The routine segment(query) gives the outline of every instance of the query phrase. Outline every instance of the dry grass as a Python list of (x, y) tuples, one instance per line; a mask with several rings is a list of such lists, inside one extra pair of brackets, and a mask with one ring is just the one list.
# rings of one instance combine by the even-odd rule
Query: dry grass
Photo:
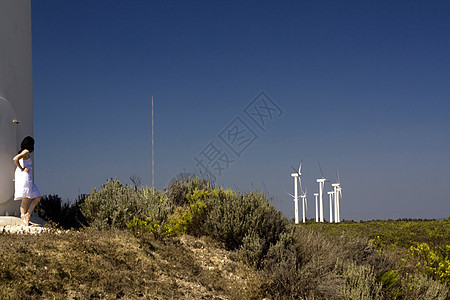
[(155, 240), (149, 236), (139, 239), (124, 231), (106, 231), (86, 230), (81, 232), (71, 231), (59, 234), (47, 233), (39, 235), (20, 235), (4, 234), (0, 235), (0, 252), (2, 259), (0, 263), (0, 299), (183, 299), (242, 299), (257, 298), (261, 279), (258, 274), (242, 264), (230, 260), (228, 252), (209, 241), (183, 236), (178, 238), (162, 241)]
[(400, 258), (390, 252), (378, 252), (367, 239), (327, 234), (324, 228), (302, 226), (282, 235), (278, 243), (272, 246), (259, 269), (248, 266), (234, 259), (239, 258), (241, 249), (234, 252), (226, 251), (224, 246), (210, 237), (195, 238), (187, 235), (155, 240), (151, 234), (136, 237), (128, 231), (115, 230), (101, 231), (90, 228), (80, 231), (50, 232), (37, 235), (15, 234), (0, 234), (0, 256), (0, 299), (264, 299), (353, 299), (446, 299), (449, 295), (447, 287), (423, 276), (401, 276), (403, 283), (397, 282), (391, 290), (381, 286), (378, 276), (388, 270), (395, 270)]

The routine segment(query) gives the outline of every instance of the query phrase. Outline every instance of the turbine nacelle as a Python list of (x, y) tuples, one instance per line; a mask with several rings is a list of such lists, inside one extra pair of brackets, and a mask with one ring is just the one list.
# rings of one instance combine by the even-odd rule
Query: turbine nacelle
[(307, 196), (307, 189), (304, 190), (306, 191), (302, 191), (301, 197), (304, 198), (308, 197)]
[[(298, 174), (298, 176), (302, 176), (301, 175), (302, 161), (299, 166), (298, 170), (296, 170), (291, 164), (291, 168), (295, 171), (294, 172)], [(291, 176), (293, 176), (292, 173)]]

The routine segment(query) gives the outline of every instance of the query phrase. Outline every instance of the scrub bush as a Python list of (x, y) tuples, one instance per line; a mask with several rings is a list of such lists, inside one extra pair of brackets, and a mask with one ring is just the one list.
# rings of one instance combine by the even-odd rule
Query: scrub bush
[(261, 246), (261, 254), (266, 254), (271, 244), (275, 244), (278, 240), (280, 235), (286, 230), (288, 222), (284, 216), (269, 202), (264, 194), (260, 192), (251, 192), (244, 194), (229, 191), (217, 190), (206, 201), (207, 209), (204, 222), (201, 229), (201, 233), (210, 236), (223, 243), (228, 250), (237, 250), (243, 245), (245, 236), (252, 236), (260, 240)]
[(373, 267), (369, 265), (358, 265), (351, 261), (346, 262), (342, 264), (338, 262), (336, 267), (338, 274), (342, 275), (345, 281), (345, 284), (342, 293), (343, 299), (380, 299), (382, 295), (382, 285), (378, 282), (373, 270)]
[[(186, 233), (198, 236), (203, 235), (210, 236), (216, 240), (223, 243), (228, 250), (238, 250), (241, 246), (245, 247), (240, 252), (251, 265), (261, 260), (268, 250), (271, 244), (275, 244), (278, 240), (280, 234), (284, 232), (288, 223), (285, 217), (268, 201), (266, 196), (260, 192), (251, 192), (243, 194), (220, 188), (215, 188), (212, 183), (207, 180), (196, 178), (182, 180), (175, 180), (166, 191), (168, 202), (176, 206), (165, 221), (163, 221), (165, 227), (171, 234), (178, 235)], [(256, 253), (251, 253), (254, 249)]]
[(81, 210), (89, 225), (99, 229), (106, 229), (115, 228), (122, 229), (126, 228), (126, 224), (135, 218), (144, 219), (147, 217), (155, 221), (160, 221), (165, 220), (172, 209), (164, 193), (159, 192), (154, 189), (133, 187), (121, 183), (116, 179), (108, 181), (100, 190), (93, 189), (90, 195), (86, 197), (85, 201), (81, 206)]
[[(144, 203), (143, 207), (152, 208), (152, 209), (143, 210), (132, 219), (126, 223), (126, 226), (137, 235), (147, 232), (152, 233), (155, 238), (166, 236), (176, 236), (191, 233), (198, 232), (204, 218), (204, 214), (206, 207), (204, 200), (211, 195), (209, 193), (215, 194), (211, 186), (207, 181), (196, 178), (192, 179), (178, 180), (173, 181), (159, 201)], [(163, 214), (159, 213), (164, 205)], [(143, 197), (146, 199), (154, 199), (150, 197)]]
[(405, 287), (405, 299), (430, 300), (428, 299), (442, 300), (446, 300), (450, 298), (450, 293), (449, 288), (442, 284), (420, 273), (412, 275), (413, 274), (406, 274), (408, 275), (404, 281)]
[(56, 223), (60, 223), (64, 211), (68, 210), (68, 203), (62, 204), (62, 199), (57, 195), (44, 195), (38, 203), (35, 209), (40, 217), (46, 221)]
[[(151, 215), (140, 216), (141, 221), (135, 220), (127, 225), (134, 232), (146, 230), (160, 236), (173, 236), (187, 234), (198, 236), (205, 235), (210, 236), (216, 240), (223, 243), (228, 250), (238, 250), (241, 246), (245, 247), (239, 252), (250, 265), (258, 265), (272, 244), (276, 243), (280, 234), (284, 232), (288, 223), (285, 217), (268, 202), (266, 196), (259, 192), (252, 192), (244, 194), (213, 187), (211, 183), (205, 180), (195, 178), (181, 181), (175, 180), (166, 191), (167, 201), (171, 207), (166, 214), (166, 218), (156, 219)], [(152, 229), (142, 229), (149, 225)]]
[[(359, 238), (350, 238), (346, 236), (332, 236), (325, 233), (319, 226), (297, 226), (282, 235), (277, 243), (270, 248), (265, 259), (263, 271), (270, 280), (266, 287), (266, 295), (274, 295), (274, 299), (304, 299), (308, 298), (319, 299), (378, 299), (381, 294), (381, 286), (377, 281), (376, 272), (369, 262), (381, 262), (381, 267), (385, 267), (383, 261), (367, 239)], [(366, 298), (360, 295), (370, 295)]]
[(241, 261), (250, 266), (259, 267), (263, 260), (264, 252), (263, 254), (264, 248), (264, 239), (261, 239), (255, 231), (251, 231), (243, 238), (243, 242), (242, 246), (238, 249), (237, 255)]
[(198, 224), (198, 220), (201, 219), (203, 213), (206, 207), (206, 204), (200, 201), (196, 201), (188, 205), (177, 208), (173, 214), (169, 216), (167, 221), (166, 230), (167, 235), (173, 236), (180, 235), (184, 234), (188, 232), (189, 228), (194, 227)]
[(195, 189), (202, 191), (208, 191), (213, 190), (213, 184), (209, 181), (197, 177), (193, 178), (187, 178), (183, 180), (174, 180), (167, 189), (165, 193), (170, 202), (172, 203), (174, 208), (181, 206), (188, 203), (188, 200), (186, 196), (193, 193)]
[(161, 233), (161, 225), (160, 223), (149, 218), (141, 219), (140, 219), (136, 217), (134, 219), (126, 223), (127, 228), (135, 234), (135, 236), (141, 236), (145, 234), (146, 233), (151, 233), (157, 239), (165, 232)]
[(416, 246), (411, 246), (410, 249), (413, 256), (417, 256), (421, 259), (422, 263), (419, 262), (417, 265), (422, 272), (427, 275), (445, 284), (450, 285), (450, 245), (443, 246), (432, 248), (426, 243), (422, 243)]
[(383, 289), (384, 290), (386, 294), (390, 295), (391, 298), (396, 299), (402, 296), (403, 294), (401, 282), (400, 275), (396, 270), (389, 270), (389, 271), (382, 273), (379, 277), (379, 281), (382, 285)]
[(71, 228), (78, 229), (86, 225), (87, 225), (86, 221), (83, 214), (81, 213), (80, 206), (84, 201), (85, 197), (84, 195), (80, 195), (76, 201), (71, 205), (67, 202), (63, 203), (61, 198), (57, 195), (44, 195), (37, 205), (35, 209), (39, 217), (51, 224), (53, 224), (60, 228), (69, 229)]

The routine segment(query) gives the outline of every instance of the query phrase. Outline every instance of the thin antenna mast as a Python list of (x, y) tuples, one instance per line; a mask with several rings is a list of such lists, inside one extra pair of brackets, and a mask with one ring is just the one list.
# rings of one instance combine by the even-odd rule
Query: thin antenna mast
[(154, 107), (153, 96), (151, 97), (152, 115), (152, 185), (153, 189), (155, 187), (154, 178), (155, 177), (154, 174)]

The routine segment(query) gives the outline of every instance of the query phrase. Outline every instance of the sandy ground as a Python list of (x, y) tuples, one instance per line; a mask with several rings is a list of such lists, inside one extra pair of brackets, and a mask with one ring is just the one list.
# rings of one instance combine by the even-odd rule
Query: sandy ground
[(3, 216), (1, 217), (0, 218), (0, 233), (4, 233), (25, 234), (38, 234), (50, 230), (47, 228), (45, 228), (39, 224), (30, 221), (30, 226), (25, 226), (21, 225), (21, 219), (17, 217), (9, 216)]
[(30, 226), (16, 225), (6, 225), (4, 226), (0, 226), (0, 233), (24, 234), (37, 234), (48, 231), (50, 230), (47, 228), (42, 227), (34, 225)]

